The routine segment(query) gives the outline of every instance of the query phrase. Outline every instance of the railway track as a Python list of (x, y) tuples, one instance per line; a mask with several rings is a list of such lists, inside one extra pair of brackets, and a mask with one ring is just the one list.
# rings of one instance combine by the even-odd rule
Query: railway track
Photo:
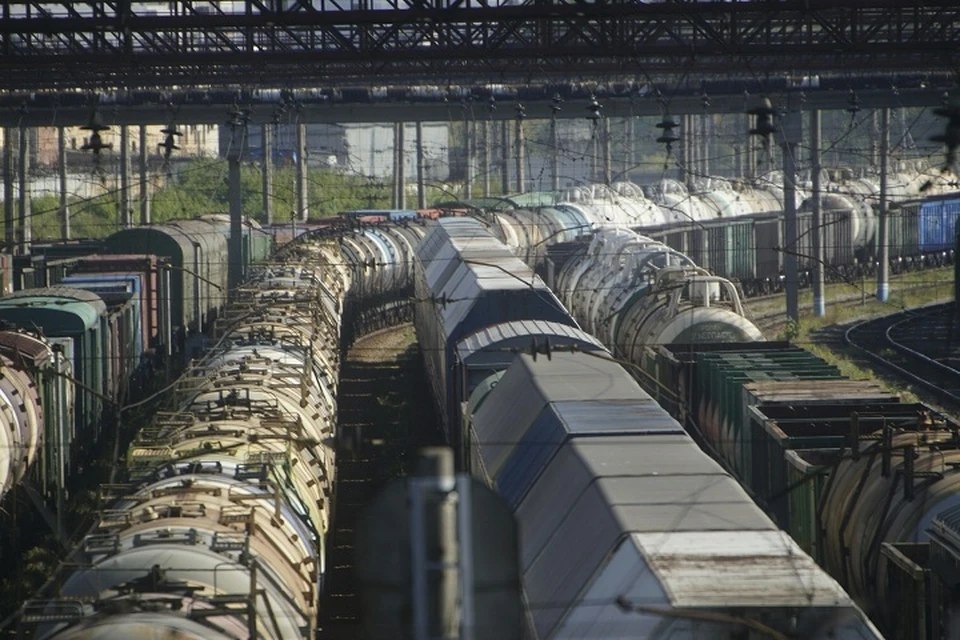
[(406, 324), (377, 331), (359, 338), (350, 350), (343, 364), (340, 380), (338, 421), (341, 439), (337, 457), (337, 481), (333, 533), (328, 540), (326, 594), (322, 609), (325, 613), (317, 640), (355, 640), (363, 635), (363, 608), (360, 596), (360, 586), (354, 574), (354, 543), (356, 522), (363, 508), (387, 482), (405, 472), (419, 447), (438, 443), (439, 437), (420, 357), (416, 349), (412, 325)]
[[(786, 322), (786, 312), (785, 307), (757, 313), (752, 313), (748, 316), (763, 332)], [(858, 304), (862, 305), (874, 299), (873, 295), (865, 295), (862, 291), (831, 297), (827, 300), (827, 307), (835, 305), (852, 306)], [(779, 300), (784, 300), (784, 293), (779, 293), (745, 299), (744, 305), (748, 312), (762, 303)], [(937, 288), (945, 286), (943, 282), (916, 283), (909, 288), (913, 292)], [(813, 314), (809, 304), (801, 306), (800, 311), (801, 316), (808, 316)]]
[(909, 310), (857, 323), (847, 329), (843, 335), (843, 342), (859, 354), (889, 371), (934, 395), (938, 401), (955, 409), (960, 409), (960, 362), (951, 343), (954, 336), (953, 315), (954, 303), (945, 303)]

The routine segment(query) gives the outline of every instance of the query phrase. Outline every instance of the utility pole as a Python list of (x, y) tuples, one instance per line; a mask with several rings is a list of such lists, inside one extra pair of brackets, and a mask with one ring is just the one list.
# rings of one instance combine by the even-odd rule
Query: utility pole
[(501, 122), (501, 160), (500, 164), (501, 174), (501, 193), (505, 195), (509, 194), (510, 190), (509, 178), (510, 140), (510, 132), (508, 119)]
[(410, 533), (411, 541), (414, 635), (417, 640), (441, 638), (452, 640), (459, 638), (458, 602), (459, 590), (456, 504), (447, 498), (455, 485), (453, 456), (449, 450), (433, 448), (424, 451), (420, 459), (417, 474), (408, 484), (411, 509)]
[(129, 151), (129, 127), (123, 124), (120, 128), (120, 191), (119, 195), (120, 221), (121, 228), (129, 228), (131, 224), (130, 170)]
[(396, 134), (397, 146), (397, 163), (396, 167), (397, 175), (396, 179), (397, 187), (397, 209), (405, 209), (405, 157), (404, 150), (405, 142), (404, 135), (405, 123), (401, 122), (397, 124)]
[(66, 240), (70, 239), (70, 224), (68, 204), (67, 183), (66, 151), (65, 136), (65, 128), (61, 125), (58, 129), (58, 166), (59, 188), (59, 203), (60, 233), (61, 239)]
[(139, 197), (140, 209), (140, 223), (145, 225), (151, 223), (150, 206), (150, 191), (148, 179), (148, 161), (147, 138), (147, 126), (142, 124), (139, 127), (139, 171), (140, 193)]
[(471, 119), (464, 119), (463, 125), (465, 156), (465, 170), (464, 193), (464, 199), (468, 200), (472, 198), (473, 186), (473, 141), (471, 133)]
[(887, 193), (889, 144), (889, 109), (884, 107), (881, 111), (880, 151), (880, 199), (879, 206), (878, 257), (879, 263), (878, 268), (877, 299), (882, 302), (886, 302), (889, 297), (889, 249), (888, 226), (889, 226)]
[(3, 182), (4, 204), (5, 242), (5, 250), (12, 254), (15, 246), (14, 187), (13, 141), (14, 129), (8, 127), (3, 130), (4, 137), (3, 142)]
[(30, 254), (31, 230), (31, 204), (29, 184), (29, 160), (30, 154), (29, 129), (22, 125), (19, 129), (19, 151), (20, 187), (18, 207), (18, 223), (17, 234), (19, 255), (26, 255)]
[(802, 137), (802, 123), (799, 111), (790, 109), (788, 104), (788, 109), (781, 119), (783, 164), (784, 169), (784, 261), (787, 317), (795, 322), (799, 321), (798, 287), (797, 234), (796, 187), (796, 151)]
[(824, 278), (824, 265), (822, 209), (820, 176), (821, 170), (821, 145), (822, 127), (820, 110), (815, 109), (810, 112), (811, 142), (812, 192), (813, 204), (811, 226), (813, 259), (813, 298), (814, 316), (819, 317), (825, 317)]
[(296, 128), (297, 158), (297, 169), (296, 173), (297, 187), (297, 197), (298, 215), (301, 220), (305, 222), (308, 220), (309, 212), (309, 202), (308, 204), (309, 193), (307, 155), (307, 124), (298, 121)]
[(605, 117), (602, 119), (603, 125), (603, 143), (604, 155), (603, 159), (604, 165), (604, 184), (609, 185), (612, 183), (612, 142), (610, 117)]
[(425, 176), (425, 162), (423, 146), (423, 126), (422, 121), (417, 120), (415, 131), (416, 139), (416, 157), (417, 179), (417, 200), (419, 209), (426, 209)]
[(525, 158), (525, 149), (524, 126), (525, 111), (522, 105), (517, 105), (516, 122), (516, 191), (523, 194), (525, 187), (525, 176), (524, 172)]
[(261, 128), (262, 172), (262, 206), (264, 219), (267, 225), (273, 224), (274, 218), (273, 191), (273, 150), (274, 146), (273, 135), (273, 125), (264, 123)]
[(229, 294), (233, 293), (241, 282), (243, 277), (242, 234), (242, 201), (240, 171), (240, 162), (241, 152), (245, 142), (246, 122), (243, 116), (238, 116), (231, 124), (231, 132), (232, 138), (228, 158), (228, 181), (229, 197), (230, 231), (228, 250), (228, 282)]
[(560, 187), (559, 162), (559, 141), (557, 115), (561, 109), (562, 98), (556, 93), (552, 99), (551, 108), (550, 135), (551, 143), (551, 167), (552, 189), (555, 193), (559, 191)]
[(490, 185), (491, 157), (491, 121), (488, 119), (482, 122), (482, 139), (483, 149), (482, 180), (482, 195), (486, 198), (490, 197), (491, 190)]
[(365, 637), (375, 640), (393, 640), (399, 636), (420, 640), (519, 640), (522, 636), (522, 612), (515, 518), (506, 502), (482, 483), (465, 473), (455, 474), (453, 452), (444, 446), (421, 449), (416, 475), (391, 481), (364, 510), (355, 532), (355, 570), (361, 584), (365, 610), (373, 613), (364, 619)]

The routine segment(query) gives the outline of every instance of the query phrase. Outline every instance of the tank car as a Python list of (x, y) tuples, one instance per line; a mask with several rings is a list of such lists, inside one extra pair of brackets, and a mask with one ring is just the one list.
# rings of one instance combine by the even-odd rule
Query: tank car
[(59, 349), (41, 336), (24, 331), (0, 330), (0, 499), (25, 476), (39, 457), (38, 484), (48, 496), (62, 486), (70, 465), (69, 454), (73, 429), (72, 414), (73, 398), (70, 377), (72, 368)]
[(895, 610), (888, 608), (893, 599), (890, 562), (880, 554), (883, 543), (928, 541), (937, 515), (955, 511), (960, 503), (960, 435), (956, 426), (949, 423), (924, 425), (922, 420), (888, 421), (880, 439), (864, 443), (859, 454), (840, 457), (822, 490), (820, 509), (822, 523), (820, 532), (824, 566), (848, 586), (850, 593), (869, 605), (867, 610), (889, 629), (897, 629), (899, 624)]
[(697, 269), (689, 258), (661, 244), (627, 230), (609, 230), (595, 234), (587, 250), (569, 259), (560, 271), (555, 287), (576, 318), (619, 354), (639, 364), (645, 362), (644, 346), (673, 343), (691, 343), (721, 341), (762, 340), (762, 334), (745, 316), (736, 287), (726, 280)]
[(335, 472), (333, 454), (340, 318), (336, 313), (351, 277), (334, 240), (305, 240), (287, 251), (280, 261), (258, 270), (220, 321), (217, 341), (207, 356), (191, 365), (174, 392), (174, 411), (159, 416), (155, 425), (141, 432), (128, 453), (129, 487), (103, 487), (104, 496), (111, 502), (68, 566), (55, 601), (31, 602), (24, 607), (23, 620), (39, 624), (42, 638), (121, 637), (148, 627), (159, 637), (313, 637), (317, 626), (317, 596), (323, 580), (323, 541), (328, 525)]

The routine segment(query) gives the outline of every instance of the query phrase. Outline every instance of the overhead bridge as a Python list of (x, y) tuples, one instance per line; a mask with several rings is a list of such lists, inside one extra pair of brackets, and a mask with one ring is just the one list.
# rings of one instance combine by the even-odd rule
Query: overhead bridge
[(41, 2), (4, 1), (0, 23), (0, 90), (130, 89), (211, 86), (275, 87), (368, 84), (386, 78), (399, 84), (430, 79), (440, 84), (498, 80), (517, 83), (576, 77), (587, 80), (624, 74), (655, 82), (700, 75), (748, 78), (795, 72), (852, 74), (865, 70), (903, 73), (956, 72), (960, 35), (960, 6), (954, 0), (810, 0), (722, 2), (559, 1), (495, 2), (484, 0), (270, 0), (143, 2), (104, 0)]

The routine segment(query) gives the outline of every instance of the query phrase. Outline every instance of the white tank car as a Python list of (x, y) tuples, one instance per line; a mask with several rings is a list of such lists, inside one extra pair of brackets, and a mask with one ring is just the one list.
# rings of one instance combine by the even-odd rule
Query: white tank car
[(615, 342), (617, 351), (632, 362), (645, 363), (645, 347), (664, 344), (680, 344), (714, 342), (751, 342), (765, 339), (759, 329), (745, 317), (737, 290), (729, 280), (711, 275), (704, 270), (679, 267), (669, 267), (657, 273), (657, 280), (647, 295), (639, 299), (621, 314)]

